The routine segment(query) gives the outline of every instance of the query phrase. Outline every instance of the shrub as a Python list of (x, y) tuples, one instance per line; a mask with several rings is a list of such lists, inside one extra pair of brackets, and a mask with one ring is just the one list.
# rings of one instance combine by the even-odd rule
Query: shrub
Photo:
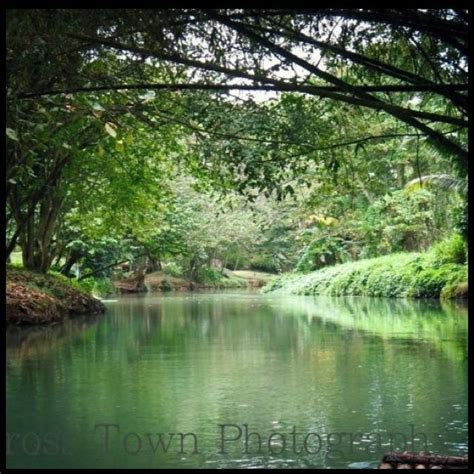
[(460, 234), (453, 234), (453, 235), (434, 246), (433, 251), (436, 261), (440, 264), (451, 263), (458, 264), (462, 264), (466, 263), (466, 257), (467, 249), (466, 242)]
[(468, 222), (468, 204), (467, 200), (463, 200), (461, 204), (455, 208), (453, 213), (455, 222), (455, 227), (464, 239), (467, 240), (468, 238), (469, 227)]
[(468, 298), (468, 281), (459, 283), (451, 283), (447, 285), (442, 289), (441, 294), (441, 298), (445, 299), (456, 298)]
[(281, 269), (279, 262), (270, 255), (260, 255), (253, 257), (250, 261), (250, 269), (252, 270), (265, 272), (272, 273), (278, 273)]
[(181, 267), (177, 263), (173, 262), (167, 262), (169, 263), (163, 264), (163, 273), (174, 277), (178, 278), (183, 276), (183, 271)]
[(56, 272), (51, 271), (48, 273), (52, 275), (60, 281), (76, 289), (87, 293), (92, 295), (101, 297), (113, 294), (115, 290), (113, 285), (110, 279), (106, 278), (97, 278), (91, 277), (80, 280), (73, 278), (66, 277), (66, 276)]
[(103, 297), (106, 296), (113, 294), (115, 292), (115, 288), (109, 278), (96, 278), (92, 292), (94, 295)]
[(336, 235), (328, 235), (316, 238), (307, 245), (302, 251), (296, 267), (296, 271), (306, 272), (318, 269), (323, 267), (332, 265), (350, 260), (350, 255), (346, 247), (347, 243), (344, 239)]
[[(423, 253), (402, 253), (351, 262), (324, 268), (307, 274), (297, 273), (283, 275), (276, 278), (263, 289), (264, 292), (275, 291), (285, 293), (308, 294), (355, 295), (393, 297), (440, 297), (452, 297), (461, 293), (460, 283), (467, 281), (467, 266), (457, 263), (440, 263), (434, 251)], [(457, 252), (453, 252), (449, 258), (459, 260)], [(453, 284), (459, 289), (454, 289)]]
[(76, 280), (70, 279), (70, 284), (83, 290), (90, 294), (93, 292), (95, 284), (95, 279), (91, 277), (81, 280)]
[(7, 265), (7, 269), (22, 269), (24, 268), (22, 263), (8, 263)]
[(222, 277), (221, 272), (213, 268), (209, 267), (202, 267), (198, 269), (195, 278), (196, 282), (201, 283), (215, 283), (219, 281)]

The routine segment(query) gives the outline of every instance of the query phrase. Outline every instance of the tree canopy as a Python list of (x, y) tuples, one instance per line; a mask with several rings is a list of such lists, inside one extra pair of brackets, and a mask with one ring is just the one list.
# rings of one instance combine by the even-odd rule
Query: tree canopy
[[(20, 28), (23, 21), (33, 21), (35, 41), (40, 49), (49, 47), (45, 59), (55, 75), (43, 81), (28, 73), (34, 82), (10, 88), (19, 97), (35, 97), (63, 92), (122, 90), (251, 90), (292, 91), (386, 112), (417, 130), (437, 146), (456, 156), (460, 163), (467, 163), (467, 150), (462, 141), (446, 136), (444, 126), (453, 125), (461, 129), (467, 128), (467, 69), (468, 23), (467, 10), (444, 9), (432, 10), (285, 9), (233, 10), (144, 10), (104, 10), (99, 13), (87, 11), (49, 11), (35, 17), (15, 18), (8, 27)], [(110, 57), (111, 53), (117, 54), (117, 63), (111, 67), (78, 67), (85, 58), (98, 65), (98, 59)], [(151, 68), (164, 71), (166, 80), (152, 80), (147, 72)], [(423, 98), (417, 107), (408, 106), (401, 101), (408, 96)], [(51, 36), (51, 25), (60, 25)]]
[[(6, 193), (7, 201), (7, 259), (19, 244), (25, 266), (45, 272), (54, 265), (67, 273), (75, 262), (97, 260), (88, 264), (91, 272), (130, 256), (159, 260), (179, 255), (179, 264), (193, 274), (215, 257), (237, 266), (244, 264), (277, 271), (298, 267), (305, 268), (392, 251), (426, 248), (454, 226), (455, 215), (465, 215), (464, 188), (446, 190), (431, 183), (466, 182), (467, 166), (468, 9), (407, 10), (387, 9), (184, 9), (12, 10), (6, 11), (7, 121)], [(231, 206), (235, 207), (225, 220), (218, 216)]]

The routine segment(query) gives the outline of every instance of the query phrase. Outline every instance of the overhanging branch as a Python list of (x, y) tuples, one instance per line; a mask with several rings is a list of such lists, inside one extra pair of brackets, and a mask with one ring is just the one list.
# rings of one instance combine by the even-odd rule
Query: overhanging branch
[[(45, 96), (91, 92), (101, 92), (127, 90), (198, 90), (223, 91), (236, 90), (259, 91), (267, 91), (280, 92), (280, 89), (275, 86), (267, 85), (254, 85), (236, 84), (180, 83), (175, 84), (155, 83), (143, 83), (139, 84), (123, 84), (72, 88), (66, 89), (55, 89), (38, 92), (22, 93), (15, 97), (17, 99), (30, 99)], [(353, 86), (357, 91), (366, 92), (378, 92), (382, 93), (403, 92), (440, 92), (445, 89), (453, 91), (461, 91), (468, 90), (468, 85), (463, 84), (441, 85), (433, 84), (403, 85), (397, 84)], [(307, 92), (311, 91), (315, 93), (334, 92), (340, 92), (339, 88), (332, 86), (311, 86), (301, 85)]]

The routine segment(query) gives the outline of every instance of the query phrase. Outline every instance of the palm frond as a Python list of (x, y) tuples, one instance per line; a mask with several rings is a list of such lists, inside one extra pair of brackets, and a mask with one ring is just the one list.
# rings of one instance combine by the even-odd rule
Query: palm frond
[(468, 185), (467, 179), (463, 178), (459, 178), (448, 174), (434, 174), (430, 175), (426, 175), (412, 179), (405, 185), (405, 189), (410, 190), (418, 189), (423, 186), (438, 187), (450, 191), (456, 191), (462, 194), (467, 193)]

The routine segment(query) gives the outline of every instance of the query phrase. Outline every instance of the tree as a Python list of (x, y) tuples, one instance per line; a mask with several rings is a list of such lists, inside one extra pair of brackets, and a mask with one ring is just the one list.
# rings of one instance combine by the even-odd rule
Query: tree
[[(391, 250), (420, 248), (443, 236), (452, 227), (447, 215), (455, 204), (439, 194), (430, 197), (430, 215), (397, 192), (415, 179), (446, 174), (464, 183), (467, 169), (467, 110), (466, 15), (464, 10), (413, 10), (409, 16), (404, 10), (192, 10), (59, 10), (9, 10), (7, 21), (7, 257), (19, 242), (27, 267), (45, 272), (53, 263), (67, 273), (74, 263), (82, 260), (93, 271), (110, 270), (116, 258), (151, 259), (157, 267), (163, 259), (179, 260), (193, 278), (216, 257), (235, 268), (243, 265), (279, 271), (292, 268), (301, 249), (312, 266)], [(338, 222), (338, 231), (315, 224), (332, 219)], [(374, 215), (381, 221), (374, 234), (366, 226)], [(192, 186), (175, 178), (178, 174), (194, 181)], [(430, 219), (430, 229), (412, 219)], [(118, 251), (102, 252), (107, 242)], [(272, 94), (262, 97), (251, 94), (256, 91)], [(210, 189), (221, 192), (218, 200)]]
[[(67, 245), (72, 241), (104, 238), (108, 236), (124, 236), (133, 228), (133, 235), (140, 238), (160, 223), (157, 219), (164, 207), (168, 191), (164, 182), (174, 169), (166, 154), (179, 149), (174, 138), (170, 146), (163, 126), (161, 140), (153, 140), (149, 131), (133, 117), (122, 114), (118, 117), (106, 112), (98, 97), (88, 96), (57, 105), (53, 99), (39, 101), (34, 109), (18, 115), (18, 124), (27, 124), (11, 130), (9, 140), (14, 151), (9, 170), (8, 219), (11, 235), (6, 254), (10, 254), (18, 238), (23, 252), (23, 261), (27, 268), (46, 272), (55, 258), (63, 256), (72, 264), (83, 256), (76, 247)], [(117, 105), (122, 97), (111, 98)], [(110, 98), (103, 99), (105, 105)]]
[[(81, 85), (62, 87), (37, 87), (17, 90), (17, 97), (26, 98), (65, 92), (147, 89), (198, 90), (226, 91), (231, 89), (252, 90), (291, 91), (388, 113), (424, 136), (438, 148), (453, 156), (464, 174), (467, 169), (467, 148), (463, 136), (449, 138), (443, 133), (445, 125), (454, 125), (465, 131), (467, 127), (467, 65), (468, 25), (467, 10), (444, 9), (432, 10), (363, 10), (359, 9), (281, 10), (276, 9), (246, 10), (144, 10), (136, 9), (125, 11), (103, 10), (92, 16), (88, 10), (58, 32), (58, 37), (84, 54), (106, 56), (113, 51), (127, 58), (130, 83), (118, 82), (108, 73), (87, 76)], [(144, 82), (141, 71), (151, 65), (166, 69), (169, 79), (165, 82)], [(419, 108), (409, 107), (400, 103), (400, 98), (423, 97)], [(69, 12), (57, 11), (51, 15), (65, 19)], [(433, 101), (437, 101), (441, 107), (432, 108)]]

